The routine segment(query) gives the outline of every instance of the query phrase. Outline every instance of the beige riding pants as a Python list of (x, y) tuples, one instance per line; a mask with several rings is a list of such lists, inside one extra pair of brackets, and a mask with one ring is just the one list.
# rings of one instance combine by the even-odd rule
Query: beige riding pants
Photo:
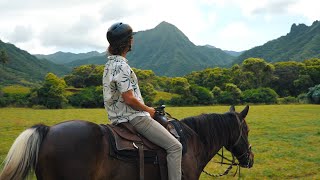
[(134, 126), (137, 131), (145, 137), (152, 142), (165, 149), (167, 153), (168, 175), (168, 179), (171, 180), (181, 180), (181, 166), (182, 150), (182, 146), (180, 142), (175, 138), (160, 124), (148, 116), (139, 116), (130, 121), (129, 122)]

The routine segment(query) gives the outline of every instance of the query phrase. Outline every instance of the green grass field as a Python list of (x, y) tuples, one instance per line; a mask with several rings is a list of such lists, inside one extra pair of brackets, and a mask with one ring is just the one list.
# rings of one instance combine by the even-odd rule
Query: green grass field
[[(320, 179), (320, 105), (260, 105), (258, 106), (251, 106), (249, 113), (246, 119), (250, 129), (249, 139), (255, 154), (255, 163), (252, 169), (241, 169), (241, 179)], [(0, 161), (2, 162), (14, 140), (23, 130), (35, 124), (40, 123), (51, 125), (67, 120), (74, 119), (80, 119), (87, 120), (98, 123), (108, 123), (106, 113), (104, 109), (75, 109), (53, 110), (42, 110), (11, 108), (2, 108), (0, 111)], [(178, 119), (203, 113), (224, 113), (230, 108), (226, 106), (208, 106), (206, 107), (167, 107), (165, 110)], [(205, 169), (210, 172), (215, 173), (221, 173), (227, 168), (210, 162)], [(228, 179), (233, 178), (233, 174), (236, 168), (234, 167), (230, 174), (220, 179)], [(211, 178), (203, 174), (200, 179), (205, 180)], [(243, 105), (235, 108), (239, 111), (243, 109)], [(219, 157), (214, 159), (219, 162)], [(237, 175), (234, 179), (238, 178)]]

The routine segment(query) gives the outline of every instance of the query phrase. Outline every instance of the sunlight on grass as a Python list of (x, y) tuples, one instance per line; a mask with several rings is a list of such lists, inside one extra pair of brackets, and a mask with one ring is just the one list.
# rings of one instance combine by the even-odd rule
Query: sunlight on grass
[(11, 86), (7, 86), (2, 89), (2, 90), (4, 93), (17, 94), (26, 94), (30, 92), (30, 88), (28, 87), (21, 86), (17, 85), (13, 85)]
[(168, 101), (166, 100), (170, 100), (174, 97), (179, 97), (179, 95), (177, 94), (170, 93), (162, 91), (157, 91), (154, 101), (155, 102), (159, 101), (160, 99)]

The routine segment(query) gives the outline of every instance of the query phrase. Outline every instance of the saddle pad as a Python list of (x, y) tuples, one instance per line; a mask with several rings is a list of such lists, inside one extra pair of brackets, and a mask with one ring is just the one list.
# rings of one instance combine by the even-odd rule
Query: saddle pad
[(116, 126), (114, 125), (107, 125), (111, 131), (113, 136), (115, 140), (116, 146), (118, 150), (136, 150), (135, 143), (136, 145), (141, 144), (139, 145), (143, 144), (145, 150), (153, 150), (162, 149), (162, 148), (154, 144), (144, 137), (136, 132), (135, 131), (130, 123), (122, 123)]
[[(138, 159), (139, 161), (138, 153), (138, 149), (135, 148), (132, 141), (123, 138), (116, 133), (111, 127), (113, 125), (103, 125), (101, 124), (102, 129), (108, 134), (107, 136), (110, 143), (110, 156), (111, 156), (118, 159), (130, 162), (137, 162)], [(157, 149), (151, 149), (147, 147), (149, 146), (144, 146), (144, 158), (146, 163), (161, 164), (166, 164), (166, 154), (165, 150), (161, 149), (160, 147)], [(138, 139), (134, 137), (129, 139), (133, 139), (138, 140)], [(137, 143), (141, 143), (141, 139), (139, 142), (134, 142)], [(161, 162), (158, 161), (163, 161)]]

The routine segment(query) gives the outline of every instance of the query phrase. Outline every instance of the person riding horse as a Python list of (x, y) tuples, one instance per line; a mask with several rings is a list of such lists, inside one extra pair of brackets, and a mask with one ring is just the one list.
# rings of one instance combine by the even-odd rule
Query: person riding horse
[(142, 98), (136, 75), (129, 65), (126, 56), (129, 51), (131, 51), (131, 47), (133, 43), (133, 30), (128, 24), (120, 23), (115, 23), (107, 30), (107, 38), (109, 43), (108, 52), (109, 52), (108, 61), (105, 65), (103, 76), (103, 85), (104, 103), (109, 119), (113, 124), (117, 124), (125, 122), (128, 122), (133, 125), (137, 132), (141, 134), (152, 142), (166, 150), (167, 154), (168, 176), (169, 180), (181, 180), (181, 169), (182, 147), (181, 143), (174, 137), (161, 125), (153, 119), (155, 113), (155, 109), (144, 104), (143, 98)]

